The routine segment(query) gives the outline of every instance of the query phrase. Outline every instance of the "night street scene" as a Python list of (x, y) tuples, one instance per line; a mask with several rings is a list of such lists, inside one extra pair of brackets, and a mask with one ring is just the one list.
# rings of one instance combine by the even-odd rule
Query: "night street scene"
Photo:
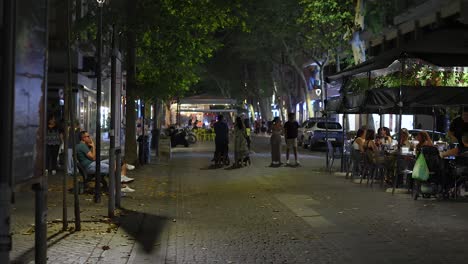
[(0, 137), (3, 141), (0, 157), (0, 263), (163, 264), (283, 264), (468, 263), (468, 18), (468, 0), (184, 0), (1, 0), (0, 111)]

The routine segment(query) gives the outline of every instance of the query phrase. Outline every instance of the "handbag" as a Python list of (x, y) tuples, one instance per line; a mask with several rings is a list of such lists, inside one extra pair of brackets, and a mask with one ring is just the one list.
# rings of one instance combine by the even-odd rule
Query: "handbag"
[(424, 155), (421, 153), (417, 159), (414, 166), (412, 176), (413, 179), (421, 181), (427, 181), (429, 177), (429, 169), (426, 162)]

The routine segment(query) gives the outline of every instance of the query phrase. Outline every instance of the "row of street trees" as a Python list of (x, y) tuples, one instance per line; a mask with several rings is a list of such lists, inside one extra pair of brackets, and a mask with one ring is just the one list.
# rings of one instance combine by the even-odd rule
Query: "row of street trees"
[(320, 1), (316, 0), (298, 0), (286, 1), (276, 0), (268, 1), (260, 0), (243, 5), (247, 13), (245, 22), (247, 30), (233, 32), (226, 37), (225, 46), (205, 68), (207, 86), (213, 86), (220, 90), (222, 94), (245, 99), (255, 106), (264, 119), (271, 119), (271, 111), (272, 95), (276, 95), (276, 102), (280, 111), (284, 108), (290, 111), (295, 110), (295, 103), (306, 102), (307, 111), (309, 116), (313, 115), (312, 111), (307, 72), (307, 65), (314, 64), (319, 71), (321, 89), (324, 90), (323, 71), (330, 63), (334, 62), (340, 66), (340, 57), (349, 57), (351, 47), (348, 43), (354, 30), (354, 11), (356, 3), (352, 0), (339, 1), (335, 0)]
[[(217, 35), (231, 28), (242, 26), (243, 8), (240, 0), (226, 2), (221, 0), (181, 1), (163, 0), (159, 1), (145, 0), (114, 0), (107, 3), (104, 7), (104, 45), (109, 46), (112, 26), (120, 33), (120, 48), (125, 54), (126, 84), (126, 124), (136, 124), (135, 115), (127, 113), (135, 113), (135, 99), (141, 99), (149, 103), (157, 103), (166, 102), (173, 97), (185, 95), (189, 88), (200, 80), (199, 68), (222, 44)], [(96, 29), (95, 20), (97, 5), (92, 1), (87, 1), (93, 11), (79, 21), (75, 29), (75, 42), (92, 41), (88, 36), (94, 37)], [(126, 125), (126, 160), (131, 163), (137, 161), (135, 125)]]
[[(192, 93), (211, 91), (252, 104), (264, 119), (271, 119), (271, 104), (274, 99), (281, 109), (294, 110), (296, 103), (306, 102), (308, 115), (312, 116), (307, 70), (307, 66), (313, 64), (319, 71), (321, 90), (327, 92), (324, 88), (324, 69), (334, 63), (340, 71), (340, 65), (352, 65), (356, 61), (364, 60), (363, 56), (352, 59), (351, 38), (356, 44), (355, 33), (363, 27), (362, 16), (366, 11), (362, 0), (259, 0), (255, 1), (237, 0), (230, 1), (216, 0), (182, 1), (164, 0), (111, 0), (105, 7), (104, 36), (109, 36), (113, 24), (120, 33), (121, 49), (125, 51), (126, 87), (126, 113), (135, 113), (134, 100), (138, 98), (154, 104), (165, 104), (171, 100)], [(91, 12), (89, 17), (84, 17), (75, 30), (75, 41), (81, 41), (84, 36), (96, 36), (93, 15), (97, 12)], [(126, 158), (128, 162), (136, 162), (135, 126), (127, 125), (126, 130)], [(126, 124), (134, 124), (136, 115), (126, 114)], [(105, 45), (111, 41), (104, 41)]]

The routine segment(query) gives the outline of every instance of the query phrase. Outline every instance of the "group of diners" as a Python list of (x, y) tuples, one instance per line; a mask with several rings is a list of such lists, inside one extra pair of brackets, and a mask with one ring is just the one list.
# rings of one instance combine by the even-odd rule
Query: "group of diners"
[[(356, 137), (352, 142), (352, 150), (359, 155), (366, 158), (367, 162), (375, 164), (387, 170), (386, 182), (390, 183), (390, 175), (394, 170), (398, 154), (404, 154), (410, 156), (414, 153), (416, 158), (423, 147), (437, 147), (437, 141), (435, 145), (427, 131), (420, 131), (411, 142), (410, 135), (407, 129), (403, 128), (400, 132), (399, 140), (395, 143), (390, 134), (390, 130), (386, 127), (379, 128), (377, 135), (373, 129), (367, 129), (364, 127), (358, 130)], [(439, 152), (440, 158), (448, 158), (467, 161), (468, 157), (468, 108), (465, 107), (460, 116), (452, 120), (448, 134), (453, 144), (448, 150), (444, 147), (438, 148)], [(404, 149), (407, 151), (396, 151)]]
[(390, 156), (384, 155), (383, 149), (390, 149), (393, 145), (393, 140), (390, 135), (390, 129), (386, 127), (379, 128), (376, 136), (375, 130), (363, 127), (358, 130), (355, 138), (352, 143), (352, 148), (354, 153), (358, 154), (358, 156), (365, 156), (368, 163), (372, 163), (372, 165), (380, 165), (388, 171), (384, 177), (385, 182), (390, 184), (390, 180), (389, 173), (391, 170), (391, 166), (393, 166), (393, 160)]
[[(383, 146), (390, 148), (396, 147), (391, 136), (389, 128), (385, 127), (379, 128), (376, 136), (375, 130), (371, 129), (367, 129), (364, 127), (359, 129), (355, 138), (352, 143), (353, 149), (359, 151), (363, 153), (369, 150), (376, 152), (381, 152)], [(401, 138), (398, 144), (402, 147), (406, 147), (410, 150), (416, 149), (418, 152), (421, 147), (426, 146), (432, 146), (434, 145), (429, 135), (426, 131), (420, 131), (417, 135), (415, 139), (417, 143), (415, 144), (410, 141), (410, 137), (409, 133), (407, 129), (403, 128), (401, 132)]]

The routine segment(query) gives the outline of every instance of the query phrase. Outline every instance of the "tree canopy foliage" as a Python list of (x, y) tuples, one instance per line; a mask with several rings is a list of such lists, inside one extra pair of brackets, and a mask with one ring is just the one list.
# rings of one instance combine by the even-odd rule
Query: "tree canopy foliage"
[[(240, 0), (227, 1), (217, 0), (195, 0), (183, 1), (163, 0), (159, 1), (147, 0), (135, 0), (137, 17), (132, 18), (133, 24), (129, 24), (125, 17), (127, 7), (124, 0), (114, 0), (103, 7), (105, 27), (105, 32), (113, 24), (124, 33), (129, 26), (134, 31), (137, 37), (136, 49), (137, 55), (136, 65), (137, 69), (137, 92), (139, 96), (149, 98), (153, 97), (166, 98), (182, 94), (199, 81), (200, 77), (197, 67), (202, 64), (216, 52), (222, 45), (219, 35), (223, 34), (230, 28), (243, 26), (242, 19), (244, 15), (243, 7)], [(98, 7), (94, 1), (89, 1), (89, 7), (92, 11), (77, 23), (75, 38), (79, 40), (92, 40), (96, 35), (95, 15)], [(111, 34), (104, 34), (104, 43), (108, 42), (105, 38)], [(126, 38), (125, 34), (121, 37)]]
[(242, 16), (241, 5), (236, 1), (212, 1), (208, 0), (194, 1), (151, 1), (141, 1), (139, 8), (147, 11), (152, 10), (148, 17), (152, 17), (152, 21), (146, 22), (141, 21), (142, 30), (137, 39), (137, 55), (138, 59), (137, 70), (137, 84), (142, 90), (144, 95), (165, 98), (181, 94), (199, 81), (198, 66), (202, 64), (213, 55), (216, 50), (220, 48), (222, 44), (216, 36), (231, 27), (239, 25)]
[(304, 26), (306, 31), (303, 37), (308, 40), (304, 43), (308, 52), (312, 59), (318, 60), (323, 59), (336, 52), (339, 46), (345, 46), (350, 38), (354, 27), (354, 0), (300, 0), (300, 3), (303, 8), (303, 13), (298, 22)]

